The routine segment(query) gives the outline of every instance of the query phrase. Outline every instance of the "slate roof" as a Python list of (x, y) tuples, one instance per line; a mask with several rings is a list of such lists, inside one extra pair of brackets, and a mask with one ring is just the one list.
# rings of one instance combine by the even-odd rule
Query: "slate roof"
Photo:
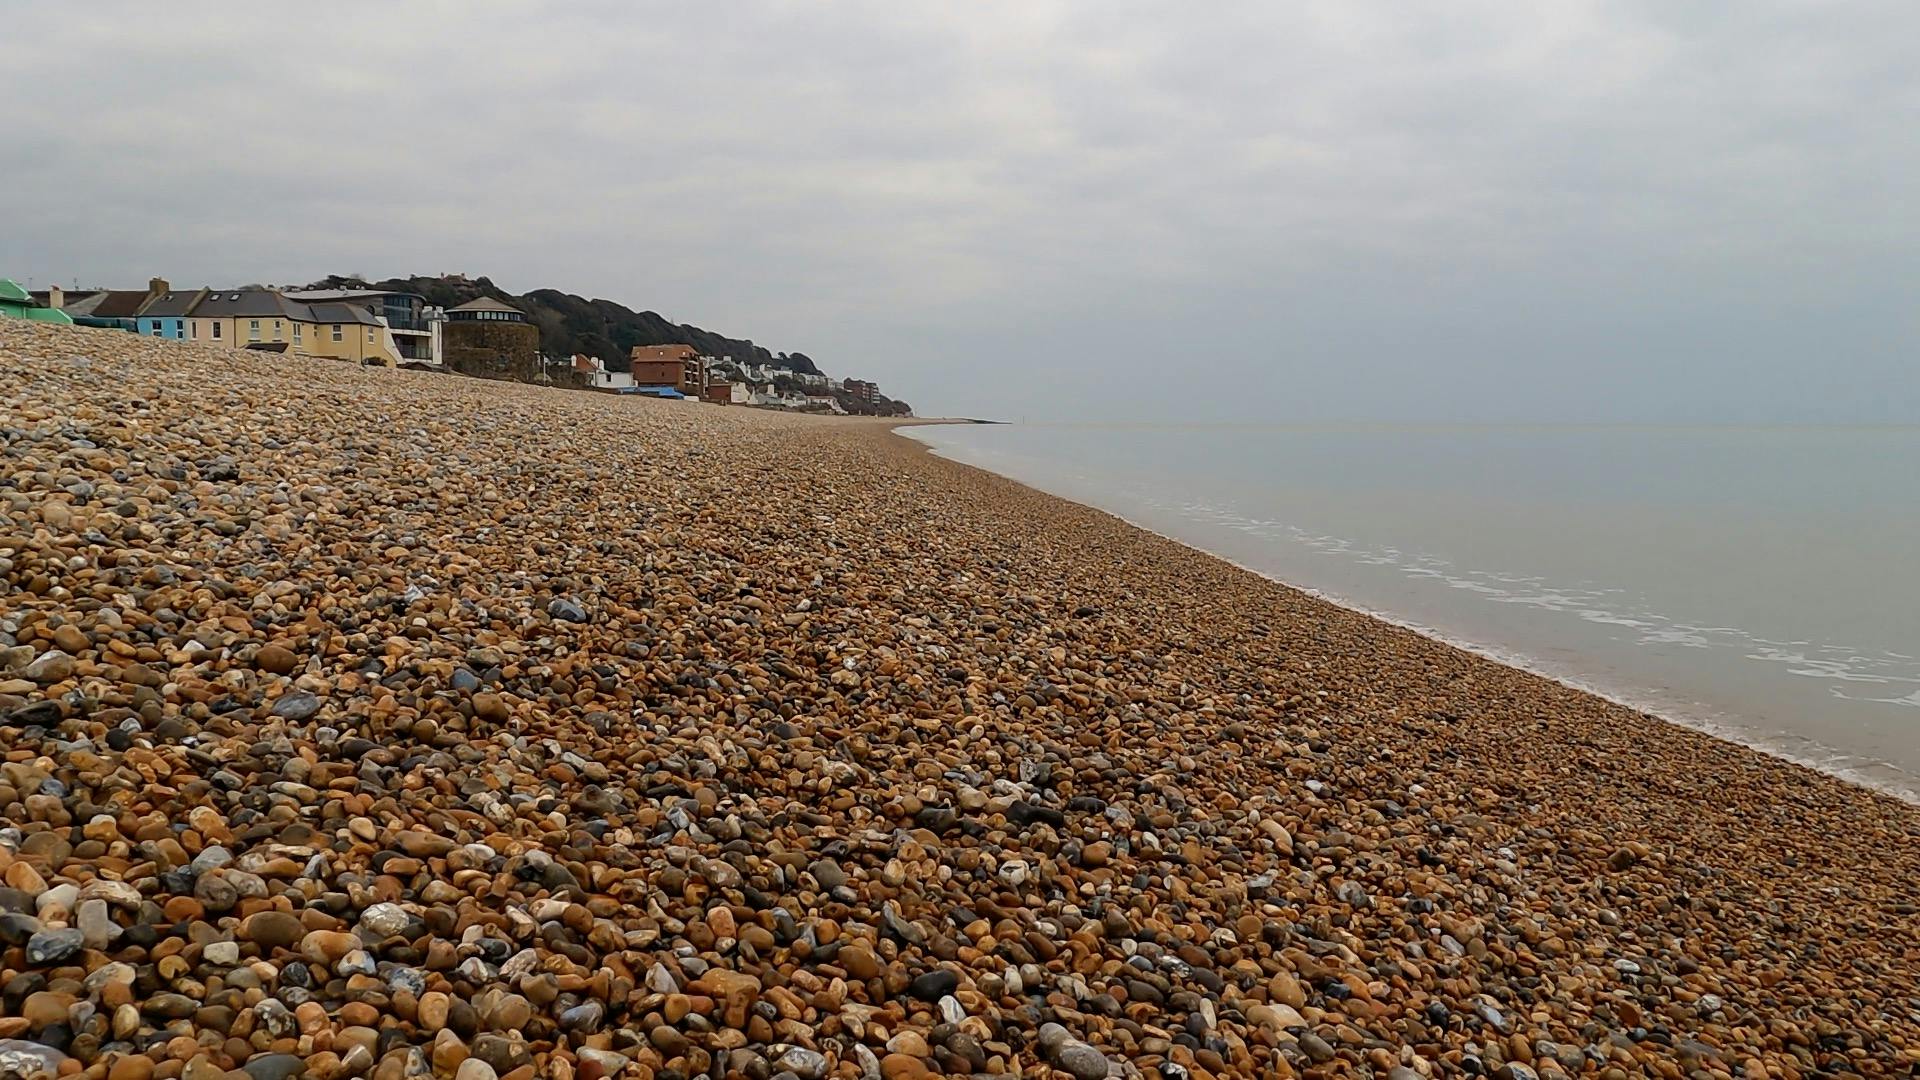
[(93, 300), (91, 308), (85, 313), (96, 318), (132, 318), (139, 314), (150, 295), (146, 290), (105, 290), (88, 299)]
[(483, 296), (450, 309), (449, 312), (481, 311), (494, 311), (513, 312), (525, 315), (522, 310), (489, 297)]
[(193, 290), (175, 290), (158, 296), (140, 312), (140, 317), (171, 317), (176, 318), (192, 315), (197, 304), (209, 291), (204, 288)]
[[(96, 290), (64, 290), (60, 309), (72, 316), (108, 319), (112, 318), (131, 319), (148, 296), (147, 292), (134, 290)], [(36, 290), (31, 293), (33, 302), (44, 307), (51, 302), (50, 290)]]
[(293, 304), (271, 289), (238, 289), (212, 292), (197, 305), (193, 313), (196, 317), (227, 318), (236, 317), (247, 318), (261, 317), (298, 318), (288, 307)]
[(329, 301), (361, 301), (376, 300), (394, 296), (418, 299), (424, 303), (425, 299), (424, 294), (395, 290), (320, 289), (316, 290), (291, 290), (284, 293), (288, 298), (304, 302)]
[(357, 304), (342, 302), (319, 302), (303, 304), (288, 300), (289, 307), (306, 309), (306, 321), (321, 323), (356, 323), (366, 325), (380, 325), (378, 320), (365, 308)]

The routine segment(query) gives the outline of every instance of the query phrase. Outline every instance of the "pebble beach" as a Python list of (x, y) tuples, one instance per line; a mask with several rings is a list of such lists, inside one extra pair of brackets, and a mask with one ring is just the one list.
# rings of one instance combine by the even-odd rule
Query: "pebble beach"
[(903, 1080), (951, 1074), (1028, 1077), (1698, 1078), (1909, 1077), (1920, 1067), (1920, 808), (1484, 659), (1322, 601), (1083, 507), (929, 454), (883, 422), (629, 399), (0, 320), (0, 1076), (288, 1078)]

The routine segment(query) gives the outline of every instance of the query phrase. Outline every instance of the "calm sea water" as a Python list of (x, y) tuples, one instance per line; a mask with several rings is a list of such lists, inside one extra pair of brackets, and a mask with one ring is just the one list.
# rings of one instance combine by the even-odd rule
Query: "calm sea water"
[(1297, 586), (1565, 681), (1912, 799), (1920, 794), (1920, 428), (1009, 426), (923, 426), (906, 431), (944, 454), (1097, 507)]

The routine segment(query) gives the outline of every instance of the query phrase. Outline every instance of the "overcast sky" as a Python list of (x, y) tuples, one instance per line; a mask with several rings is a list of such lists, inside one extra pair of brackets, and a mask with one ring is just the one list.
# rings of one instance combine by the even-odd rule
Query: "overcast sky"
[(0, 45), (8, 224), (0, 228), (0, 276), (89, 284), (303, 282), (330, 273), (484, 273), (514, 292), (545, 286), (609, 299), (816, 358), (832, 374), (871, 377), (924, 413), (1072, 419), (1920, 421), (1920, 4), (1885, 2), (1224, 2), (712, 3), (90, 3), (8, 3)]

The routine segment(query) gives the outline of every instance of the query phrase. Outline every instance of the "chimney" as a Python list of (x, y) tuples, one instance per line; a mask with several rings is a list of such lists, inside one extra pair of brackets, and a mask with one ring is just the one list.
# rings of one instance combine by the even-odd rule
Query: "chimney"
[(166, 279), (155, 277), (149, 280), (149, 297), (159, 297), (171, 291), (170, 283)]
[(48, 308), (55, 310), (62, 310), (64, 303), (64, 291), (58, 284), (50, 284), (48, 291)]

